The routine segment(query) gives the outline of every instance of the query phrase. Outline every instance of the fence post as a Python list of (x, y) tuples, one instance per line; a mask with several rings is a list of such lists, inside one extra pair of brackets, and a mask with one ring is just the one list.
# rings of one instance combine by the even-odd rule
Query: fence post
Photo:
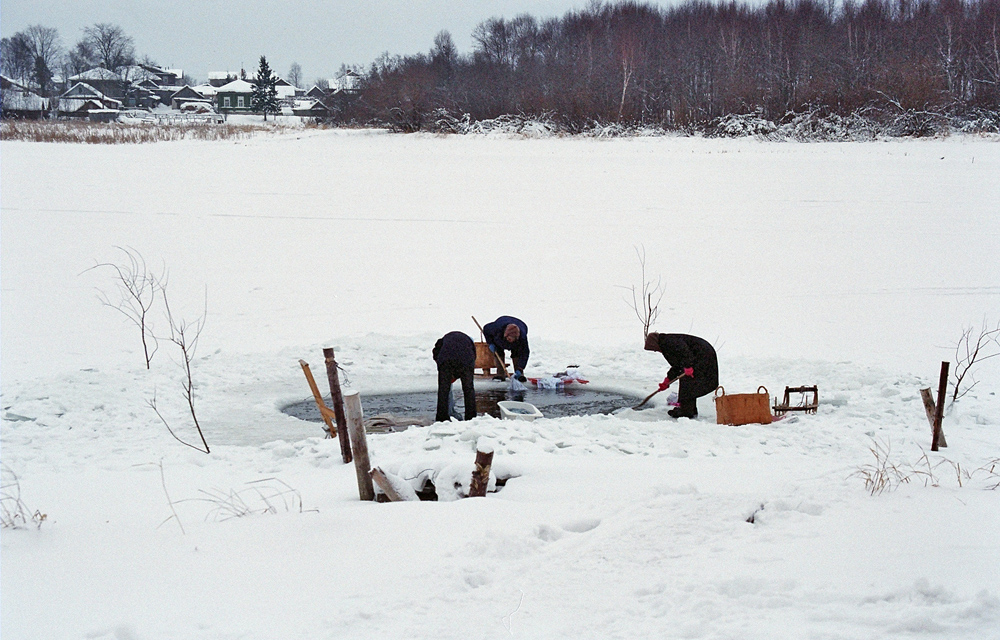
[(357, 391), (350, 391), (344, 397), (344, 402), (347, 419), (347, 427), (350, 432), (350, 438), (358, 483), (360, 499), (364, 501), (375, 500), (375, 493), (370, 473), (371, 469), (363, 420), (363, 412), (360, 395)]
[(470, 484), (469, 497), (482, 497), (486, 495), (491, 467), (494, 451), (492, 444), (480, 441), (477, 445), (477, 452), (475, 466)]
[(942, 426), (944, 407), (947, 391), (948, 374), (950, 365), (949, 361), (942, 361), (934, 423), (934, 427), (931, 451), (938, 451), (941, 437)]
[(352, 457), (350, 439), (348, 434), (347, 423), (344, 411), (344, 404), (342, 392), (339, 380), (338, 366), (335, 360), (334, 349), (325, 347), (323, 350), (331, 393), (331, 397), (337, 425), (337, 431), (344, 464), (351, 463)]

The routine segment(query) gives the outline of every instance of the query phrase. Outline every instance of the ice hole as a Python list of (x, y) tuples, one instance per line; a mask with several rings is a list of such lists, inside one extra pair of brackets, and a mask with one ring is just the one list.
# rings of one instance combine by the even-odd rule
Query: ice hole
[[(635, 406), (641, 398), (610, 391), (598, 390), (579, 384), (561, 386), (554, 389), (539, 389), (531, 388), (520, 392), (511, 391), (507, 385), (500, 383), (491, 383), (489, 387), (477, 380), (476, 385), (476, 407), (478, 415), (500, 416), (499, 402), (506, 400), (525, 402), (535, 405), (546, 418), (613, 413), (617, 409)], [(411, 424), (431, 424), (435, 418), (437, 398), (436, 390), (414, 392), (361, 395), (367, 430), (373, 431), (373, 424), (377, 426), (379, 416), (391, 416), (401, 422), (412, 421)], [(314, 400), (310, 397), (283, 407), (282, 412), (306, 421), (323, 422)], [(457, 382), (453, 387), (457, 415), (464, 415), (464, 402), (460, 386)], [(330, 400), (327, 395), (325, 402), (330, 406)]]

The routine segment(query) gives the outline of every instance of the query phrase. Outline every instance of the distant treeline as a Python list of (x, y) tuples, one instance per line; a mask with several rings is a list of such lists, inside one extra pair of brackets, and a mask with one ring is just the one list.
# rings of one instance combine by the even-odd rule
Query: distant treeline
[(384, 55), (362, 74), (361, 98), (343, 107), (342, 118), (366, 123), (379, 122), (406, 131), (436, 128), (443, 117), (475, 122), (513, 114), (556, 121), (567, 130), (580, 130), (598, 123), (671, 128), (695, 127), (734, 114), (754, 114), (773, 123), (803, 111), (844, 117), (862, 112), (959, 114), (976, 112), (996, 115), (1000, 105), (1000, 0), (866, 0), (862, 3), (808, 0), (771, 0), (763, 6), (695, 0), (669, 9), (635, 2), (592, 5), (543, 22), (527, 14), (508, 20), (493, 18), (480, 23), (473, 32), (474, 50), (460, 56), (448, 32), (439, 32), (429, 53), (402, 57)]

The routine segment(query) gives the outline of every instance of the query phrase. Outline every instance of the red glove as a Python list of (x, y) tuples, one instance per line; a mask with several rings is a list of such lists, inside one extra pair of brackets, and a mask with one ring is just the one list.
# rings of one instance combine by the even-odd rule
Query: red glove
[(694, 376), (694, 371), (692, 367), (684, 368), (683, 375), (693, 379)]
[(673, 381), (667, 376), (658, 386), (658, 390), (662, 392), (668, 388)]

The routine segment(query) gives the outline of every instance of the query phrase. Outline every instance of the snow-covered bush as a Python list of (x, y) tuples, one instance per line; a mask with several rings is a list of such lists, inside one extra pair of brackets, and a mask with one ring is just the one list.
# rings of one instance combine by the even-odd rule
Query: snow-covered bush
[(720, 117), (714, 120), (708, 125), (706, 132), (710, 136), (723, 137), (766, 136), (774, 132), (778, 128), (775, 123), (763, 117), (761, 112), (750, 114), (731, 114)]

